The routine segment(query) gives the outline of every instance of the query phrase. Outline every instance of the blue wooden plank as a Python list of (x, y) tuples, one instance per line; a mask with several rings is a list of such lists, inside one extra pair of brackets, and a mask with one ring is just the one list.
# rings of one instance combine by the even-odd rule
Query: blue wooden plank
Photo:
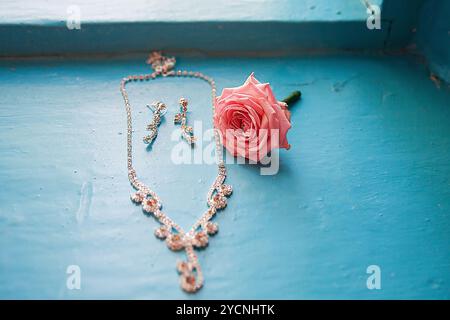
[[(196, 295), (189, 296), (180, 291), (174, 263), (181, 255), (169, 252), (152, 234), (155, 222), (130, 203), (128, 196), (131, 190), (126, 177), (125, 114), (117, 84), (125, 74), (147, 72), (142, 57), (135, 58), (59, 60), (4, 60), (0, 62), (0, 183), (0, 298), (362, 298), (369, 299), (392, 298), (450, 298), (450, 219), (450, 115), (448, 90), (437, 88), (428, 78), (423, 66), (406, 57), (350, 56), (308, 56), (293, 58), (180, 58), (180, 67), (202, 71), (214, 77), (220, 88), (239, 85), (253, 70), (259, 80), (270, 81), (279, 99), (296, 89), (303, 90), (303, 101), (292, 110), (293, 127), (288, 136), (293, 149), (281, 152), (280, 172), (273, 176), (261, 176), (257, 166), (229, 165), (229, 183), (236, 188), (227, 208), (217, 219), (221, 229), (208, 249), (199, 253), (206, 279), (205, 287)], [(171, 121), (164, 121), (154, 147), (149, 153), (138, 139), (134, 140), (138, 173), (161, 195), (166, 210), (185, 227), (205, 208), (205, 193), (216, 169), (209, 165), (175, 165), (169, 160), (174, 141), (168, 140), (172, 129)], [(182, 95), (191, 101), (193, 120), (203, 120), (205, 128), (210, 126), (209, 90), (201, 81), (164, 80), (130, 85), (131, 102), (136, 108), (136, 136), (141, 136), (149, 119), (145, 104), (161, 98), (173, 111)], [(73, 264), (81, 267), (81, 291), (66, 289), (66, 267)], [(382, 269), (382, 290), (368, 290), (366, 268), (374, 263)]]
[(409, 44), (422, 0), (411, 1), (406, 9), (390, 0), (369, 2), (383, 7), (381, 30), (369, 30), (366, 25), (368, 15), (363, 1), (275, 1), (271, 0), (220, 2), (202, 1), (196, 6), (188, 2), (178, 6), (168, 4), (163, 6), (136, 0), (127, 6), (128, 10), (123, 10), (122, 3), (112, 2), (106, 6), (83, 1), (78, 4), (80, 29), (67, 28), (67, 20), (72, 20), (66, 10), (70, 4), (64, 2), (48, 7), (39, 1), (25, 8), (22, 2), (12, 2), (6, 5), (0, 20), (0, 56), (19, 56), (146, 52), (153, 49), (189, 50), (194, 49), (203, 52), (229, 54), (235, 52), (276, 54), (312, 50), (350, 50), (396, 49), (403, 48)]
[[(25, 0), (18, 0), (12, 1), (4, 0), (1, 5), (0, 23), (29, 23), (33, 24), (54, 21), (65, 21), (75, 11), (70, 8), (78, 9), (82, 23), (97, 22), (103, 23), (118, 22), (134, 22), (157, 21), (173, 22), (200, 21), (327, 21), (343, 20), (352, 21), (366, 19), (366, 11), (363, 1), (333, 0), (335, 1), (317, 0), (298, 1), (294, 0), (219, 0), (215, 1), (201, 0), (180, 1), (176, 0), (130, 0), (125, 3), (119, 0), (99, 1), (79, 0), (75, 2), (68, 0), (61, 0), (50, 4), (44, 0), (36, 0), (32, 2)], [(371, 0), (370, 3), (380, 5), (382, 4), (382, 0)]]
[(371, 30), (367, 29), (365, 20), (359, 21), (309, 22), (263, 22), (242, 21), (230, 22), (176, 22), (108, 23), (102, 24), (94, 23), (84, 24), (80, 30), (68, 30), (64, 22), (41, 25), (0, 25), (0, 56), (30, 56), (51, 55), (110, 54), (142, 52), (159, 49), (178, 51), (194, 50), (211, 54), (231, 55), (236, 53), (267, 55), (294, 54), (300, 51), (312, 51), (352, 49), (366, 50), (383, 49), (388, 33), (387, 25), (383, 22), (383, 30)]
[[(371, 0), (370, 3), (381, 7), (381, 30), (369, 30), (366, 26), (367, 13), (364, 1), (330, 1), (314, 0), (301, 2), (289, 0), (283, 1), (266, 0), (256, 1), (234, 1), (214, 2), (202, 0), (194, 5), (188, 1), (182, 3), (134, 0), (124, 8), (121, 2), (109, 1), (107, 5), (101, 2), (79, 1), (73, 10), (71, 2), (64, 1), (48, 6), (44, 0), (25, 5), (22, 1), (3, 2), (0, 20), (0, 56), (24, 56), (74, 54), (146, 52), (153, 49), (180, 50), (195, 49), (204, 52), (229, 54), (234, 52), (282, 54), (309, 50), (340, 49), (364, 50), (383, 49), (403, 49), (410, 43), (423, 0), (409, 1), (407, 8), (392, 0)], [(66, 27), (73, 18), (80, 22), (80, 30)]]
[(410, 44), (417, 26), (419, 16), (421, 12), (422, 5), (429, 1), (419, 0), (409, 0), (406, 6), (403, 1), (389, 0), (383, 1), (381, 17), (386, 24), (385, 27), (389, 30), (385, 45), (387, 49), (392, 47), (399, 48), (405, 48)]
[(427, 57), (426, 58), (427, 62), (432, 73), (436, 74), (448, 83), (450, 82), (450, 38), (450, 23), (448, 16), (450, 13), (450, 2), (439, 0), (427, 1), (420, 13), (420, 18), (415, 39), (416, 49)]

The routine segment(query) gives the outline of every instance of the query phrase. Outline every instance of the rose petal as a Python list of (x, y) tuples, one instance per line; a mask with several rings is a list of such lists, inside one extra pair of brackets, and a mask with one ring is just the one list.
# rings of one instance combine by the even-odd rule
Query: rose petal
[(220, 132), (225, 146), (231, 154), (245, 157), (254, 161), (258, 161), (264, 157), (268, 152), (274, 148), (289, 148), (286, 135), (291, 126), (290, 121), (290, 114), (285, 103), (276, 100), (272, 90), (268, 83), (261, 83), (256, 79), (252, 73), (242, 86), (234, 88), (225, 88), (220, 96), (216, 98), (215, 103), (214, 125)]

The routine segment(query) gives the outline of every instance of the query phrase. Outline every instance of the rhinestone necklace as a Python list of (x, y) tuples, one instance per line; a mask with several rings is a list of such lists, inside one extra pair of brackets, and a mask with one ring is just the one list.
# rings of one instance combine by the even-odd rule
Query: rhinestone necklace
[(214, 80), (199, 72), (173, 70), (176, 62), (175, 58), (164, 56), (159, 52), (152, 52), (146, 62), (152, 66), (154, 71), (149, 74), (128, 76), (122, 79), (120, 89), (124, 100), (127, 117), (127, 164), (129, 181), (136, 192), (131, 195), (131, 199), (134, 203), (142, 205), (143, 211), (153, 216), (161, 224), (155, 231), (155, 237), (165, 241), (170, 250), (176, 251), (185, 250), (186, 256), (186, 261), (178, 261), (177, 268), (180, 275), (180, 285), (186, 292), (197, 292), (203, 285), (203, 276), (195, 249), (207, 247), (210, 236), (218, 232), (218, 225), (211, 220), (219, 210), (225, 208), (227, 204), (227, 198), (232, 192), (232, 187), (224, 183), (226, 176), (226, 170), (218, 131), (214, 129), (216, 163), (218, 167), (218, 173), (207, 194), (207, 202), (208, 208), (203, 214), (193, 225), (187, 233), (166, 214), (161, 211), (162, 205), (159, 197), (153, 190), (138, 179), (132, 161), (132, 112), (126, 88), (126, 84), (133, 81), (144, 81), (167, 77), (185, 77), (196, 78), (207, 82), (211, 87), (212, 104), (213, 114), (216, 89)]

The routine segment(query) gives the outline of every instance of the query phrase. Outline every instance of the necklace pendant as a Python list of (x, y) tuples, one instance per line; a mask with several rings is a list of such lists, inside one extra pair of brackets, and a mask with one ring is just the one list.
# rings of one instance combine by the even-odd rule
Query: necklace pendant
[[(142, 81), (152, 79), (161, 79), (168, 76), (189, 77), (205, 81), (211, 86), (213, 109), (215, 100), (216, 89), (214, 80), (199, 72), (174, 70), (176, 59), (162, 55), (161, 52), (153, 52), (146, 62), (152, 66), (153, 73), (145, 75), (131, 75), (122, 79), (120, 89), (124, 99), (127, 116), (127, 154), (128, 178), (131, 184), (137, 191), (130, 196), (132, 202), (141, 206), (145, 213), (154, 217), (161, 225), (153, 232), (157, 238), (164, 241), (170, 250), (177, 251), (185, 250), (186, 260), (177, 262), (177, 270), (180, 275), (180, 285), (183, 290), (190, 293), (194, 293), (201, 289), (204, 281), (202, 272), (198, 258), (195, 252), (196, 249), (203, 249), (207, 247), (212, 236), (218, 233), (218, 224), (211, 221), (219, 211), (227, 206), (228, 198), (232, 193), (232, 187), (223, 183), (226, 177), (226, 168), (222, 156), (222, 148), (217, 130), (214, 134), (216, 145), (216, 153), (218, 169), (218, 174), (207, 195), (208, 208), (187, 233), (161, 210), (161, 204), (157, 195), (148, 187), (138, 179), (133, 165), (132, 140), (133, 136), (132, 117), (132, 110), (125, 86), (132, 81)], [(167, 109), (163, 103), (158, 102), (148, 107), (153, 111), (152, 122), (145, 128), (150, 132), (144, 138), (144, 143), (152, 143), (158, 134), (158, 127)], [(196, 142), (192, 127), (187, 125), (187, 100), (183, 98), (180, 101), (180, 112), (175, 115), (174, 123), (180, 125), (182, 138), (192, 145)]]
[(183, 290), (189, 293), (194, 293), (201, 289), (203, 285), (203, 277), (202, 272), (198, 263), (198, 259), (192, 247), (189, 247), (185, 249), (189, 261), (178, 261), (177, 266), (177, 270), (180, 275), (180, 285)]
[(156, 219), (162, 224), (156, 229), (154, 233), (157, 238), (164, 241), (169, 249), (173, 251), (178, 251), (185, 250), (188, 261), (179, 261), (177, 264), (177, 270), (180, 275), (180, 285), (183, 290), (189, 293), (196, 293), (203, 285), (203, 277), (201, 269), (195, 249), (203, 249), (208, 246), (210, 236), (217, 234), (219, 228), (217, 223), (209, 221), (214, 217), (218, 210), (226, 208), (227, 203), (227, 199), (232, 193), (232, 187), (223, 183), (224, 178), (219, 180), (219, 184), (214, 183), (211, 196), (208, 201), (209, 208), (194, 225), (188, 233), (184, 233), (181, 228), (177, 225), (161, 211), (161, 205), (156, 195), (147, 189), (137, 191), (130, 196), (131, 200), (135, 203), (142, 206), (144, 212), (153, 214)]
[(207, 231), (200, 230), (193, 235), (176, 232), (174, 232), (172, 227), (168, 227), (163, 225), (155, 230), (155, 236), (160, 239), (165, 241), (169, 249), (173, 251), (178, 251), (185, 250), (187, 259), (187, 261), (178, 261), (176, 266), (177, 270), (180, 275), (180, 285), (183, 290), (189, 293), (193, 293), (199, 290), (203, 285), (203, 278), (202, 273), (197, 256), (194, 251), (194, 247), (202, 248), (208, 245), (208, 238)]

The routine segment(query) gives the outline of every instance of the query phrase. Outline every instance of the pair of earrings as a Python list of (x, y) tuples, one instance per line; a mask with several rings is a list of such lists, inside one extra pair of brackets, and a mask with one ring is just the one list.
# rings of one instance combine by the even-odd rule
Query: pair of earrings
[[(149, 144), (156, 138), (158, 131), (158, 126), (160, 125), (162, 118), (165, 114), (167, 110), (167, 108), (165, 104), (159, 101), (151, 105), (147, 105), (153, 112), (153, 117), (151, 122), (147, 126), (147, 131), (151, 132), (143, 138), (144, 143)], [(175, 115), (174, 120), (174, 124), (181, 124), (181, 134), (183, 139), (190, 145), (194, 145), (196, 139), (193, 134), (193, 130), (192, 126), (187, 126), (187, 110), (188, 102), (186, 98), (181, 98), (179, 102), (180, 106), (180, 112)]]

